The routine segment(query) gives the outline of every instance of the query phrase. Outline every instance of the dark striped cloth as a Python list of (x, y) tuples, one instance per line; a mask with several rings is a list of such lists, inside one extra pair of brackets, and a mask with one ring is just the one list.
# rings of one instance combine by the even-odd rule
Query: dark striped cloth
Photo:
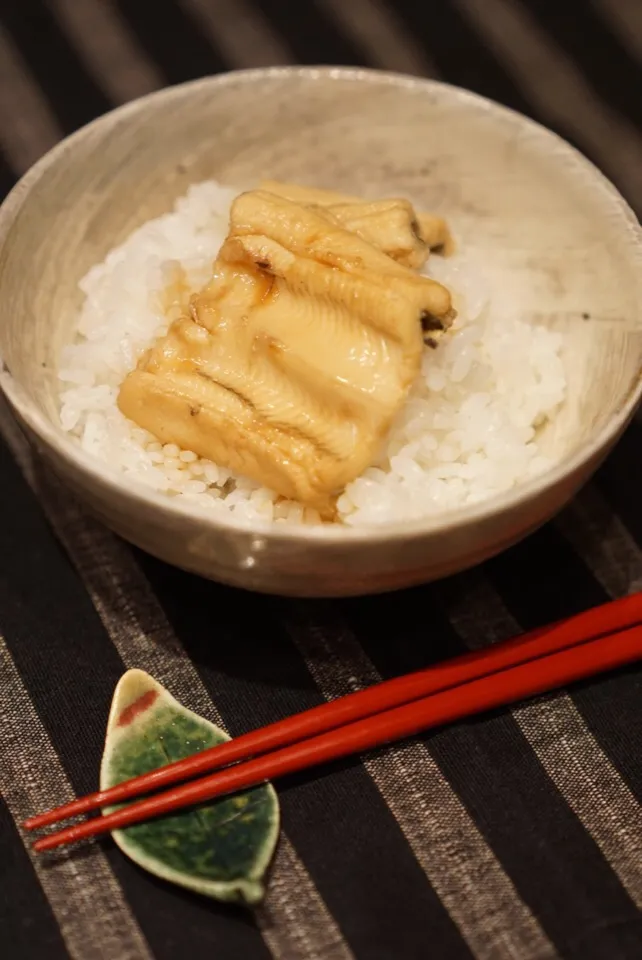
[[(300, 602), (246, 595), (191, 577), (129, 548), (87, 517), (34, 458), (4, 408), (0, 410), (0, 898), (0, 951), (7, 960), (181, 960), (471, 960), (641, 960), (642, 948), (642, 670), (633, 669), (384, 750), (282, 783), (283, 833), (265, 905), (253, 915), (192, 896), (142, 873), (107, 840), (46, 859), (33, 859), (18, 824), (29, 814), (94, 788), (111, 693), (123, 670), (134, 665), (150, 672), (187, 705), (236, 734), (366, 685), (642, 588), (642, 424), (636, 421), (593, 483), (558, 520), (486, 566), (439, 584), (380, 598), (332, 602)], [(161, 86), (232, 68), (284, 63), (361, 64), (440, 77), (495, 98), (553, 127), (601, 166), (638, 210), (642, 210), (642, 2), (638, 0), (313, 0), (4, 0), (0, 5), (0, 191), (57, 140), (110, 107)]]

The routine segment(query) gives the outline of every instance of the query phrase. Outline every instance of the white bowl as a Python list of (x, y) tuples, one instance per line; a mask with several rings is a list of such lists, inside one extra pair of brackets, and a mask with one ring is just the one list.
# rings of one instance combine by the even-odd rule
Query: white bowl
[[(642, 359), (642, 240), (636, 218), (612, 185), (584, 158), (556, 136), (523, 117), (473, 94), (436, 82), (356, 69), (277, 68), (233, 73), (164, 90), (107, 114), (61, 143), (32, 168), (0, 207), (0, 386), (42, 453), (80, 498), (113, 530), (158, 557), (203, 576), (255, 590), (302, 596), (345, 595), (381, 591), (439, 578), (477, 563), (516, 542), (554, 515), (589, 477), (623, 431), (640, 398)], [(191, 183), (212, 178), (234, 186), (265, 176), (360, 193), (407, 195), (421, 208), (442, 212), (457, 225), (462, 247), (482, 257), (495, 299), (509, 296), (519, 317), (564, 331), (568, 400), (542, 441), (558, 460), (551, 471), (484, 503), (417, 522), (366, 528), (255, 525), (252, 529), (186, 506), (110, 473), (64, 433), (58, 423), (56, 370), (59, 348), (68, 340), (81, 299), (77, 284), (86, 271), (141, 223), (168, 210)]]

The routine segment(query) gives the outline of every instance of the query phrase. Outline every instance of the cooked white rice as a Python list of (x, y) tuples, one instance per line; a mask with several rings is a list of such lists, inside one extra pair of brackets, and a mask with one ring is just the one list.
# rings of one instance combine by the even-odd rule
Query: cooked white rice
[[(536, 429), (554, 414), (564, 398), (566, 383), (561, 357), (561, 335), (493, 312), (483, 280), (464, 253), (448, 259), (431, 257), (428, 272), (451, 289), (460, 316), (437, 350), (426, 348), (422, 374), (396, 424), (380, 461), (347, 487), (337, 504), (344, 524), (359, 525), (418, 518), (480, 501), (523, 481), (551, 465), (538, 449)], [(171, 213), (146, 223), (88, 272), (79, 285), (85, 297), (74, 342), (62, 351), (59, 372), (62, 428), (110, 468), (178, 499), (226, 513), (245, 523), (260, 518), (289, 523), (320, 523), (317, 512), (281, 498), (269, 490), (174, 445), (161, 443), (121, 415), (116, 403), (119, 386), (140, 355), (169, 325), (161, 298), (180, 262), (195, 289), (204, 283), (227, 230), (227, 215), (234, 193), (212, 181), (193, 186)]]

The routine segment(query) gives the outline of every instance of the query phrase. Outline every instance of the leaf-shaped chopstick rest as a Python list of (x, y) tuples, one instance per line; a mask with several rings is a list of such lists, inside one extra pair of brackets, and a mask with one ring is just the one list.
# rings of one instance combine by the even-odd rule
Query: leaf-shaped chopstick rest
[[(263, 878), (275, 849), (279, 830), (279, 805), (274, 789), (269, 784), (216, 800), (202, 806), (112, 832), (119, 848), (139, 865), (157, 876), (218, 900), (257, 904), (264, 896)], [(149, 675), (140, 670), (129, 670), (119, 681), (112, 701), (100, 774), (100, 788), (106, 789), (118, 783), (229, 739), (219, 728), (185, 708)]]

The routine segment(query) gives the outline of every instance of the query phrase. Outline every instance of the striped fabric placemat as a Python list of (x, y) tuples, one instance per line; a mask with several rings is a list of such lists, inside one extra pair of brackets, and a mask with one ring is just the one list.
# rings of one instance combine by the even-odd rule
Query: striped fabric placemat
[[(126, 546), (85, 514), (32, 454), (4, 406), (0, 408), (0, 951), (7, 960), (202, 960), (640, 960), (642, 949), (642, 671), (633, 669), (335, 766), (318, 775), (290, 778), (280, 789), (284, 827), (266, 902), (253, 916), (182, 892), (141, 872), (107, 840), (45, 860), (32, 858), (18, 825), (28, 814), (94, 788), (111, 694), (124, 669), (135, 666), (149, 671), (185, 704), (236, 734), (366, 685), (642, 588), (642, 422), (636, 420), (596, 478), (559, 519), (484, 567), (439, 584), (378, 598), (314, 603), (248, 596), (182, 573)], [(642, 2), (635, 0), (307, 0), (5, 0), (0, 5), (0, 192), (5, 192), (25, 169), (61, 137), (116, 105), (165, 85), (233, 68), (292, 63), (360, 64), (438, 77), (482, 93), (538, 119), (577, 145), (611, 177), (636, 209), (642, 211)]]

